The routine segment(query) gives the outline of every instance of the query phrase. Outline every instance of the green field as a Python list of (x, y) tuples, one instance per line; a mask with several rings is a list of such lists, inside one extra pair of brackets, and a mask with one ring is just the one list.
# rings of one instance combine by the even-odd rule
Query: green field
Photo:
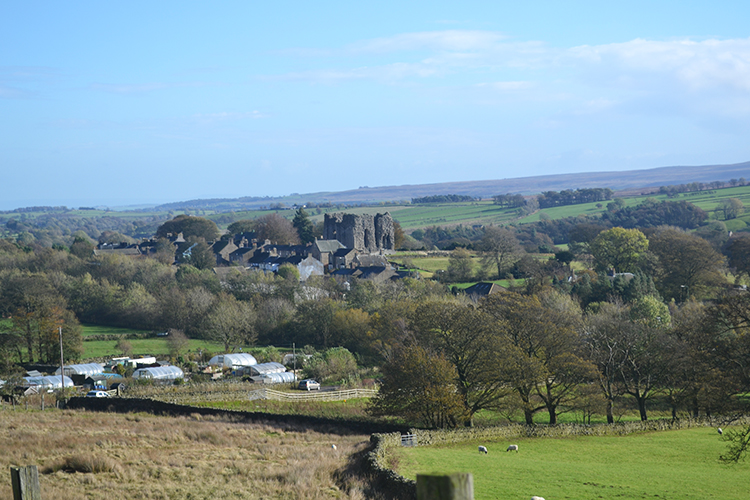
[[(683, 430), (634, 434), (626, 436), (512, 439), (512, 443), (519, 445), (519, 452), (504, 452), (511, 441), (485, 442), (470, 442), (449, 446), (402, 448), (398, 450), (396, 471), (413, 480), (418, 473), (469, 472), (473, 474), (475, 499), (527, 499), (533, 495), (542, 496), (547, 499), (633, 499), (654, 498), (691, 500), (747, 498), (750, 481), (750, 463), (728, 466), (719, 463), (718, 457), (726, 451), (726, 443), (722, 442), (714, 428), (705, 427)], [(476, 450), (479, 444), (487, 446), (489, 454), (481, 454)]]

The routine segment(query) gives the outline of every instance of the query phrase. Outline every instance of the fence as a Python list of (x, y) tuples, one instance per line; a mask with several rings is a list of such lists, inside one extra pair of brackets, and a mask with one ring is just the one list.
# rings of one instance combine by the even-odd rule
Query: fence
[(377, 390), (369, 389), (356, 389), (336, 391), (322, 391), (299, 393), (291, 393), (273, 390), (266, 388), (262, 388), (249, 393), (249, 400), (265, 399), (283, 401), (338, 401), (350, 399), (365, 398), (369, 398), (373, 397), (377, 394)]

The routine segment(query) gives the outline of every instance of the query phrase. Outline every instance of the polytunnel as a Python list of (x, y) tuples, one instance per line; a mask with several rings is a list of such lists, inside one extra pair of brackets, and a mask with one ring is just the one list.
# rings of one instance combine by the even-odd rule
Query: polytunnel
[[(24, 387), (36, 387), (56, 389), (61, 387), (61, 377), (58, 375), (54, 376), (24, 377)], [(74, 387), (74, 382), (69, 377), (63, 376), (64, 387)]]
[[(81, 375), (90, 376), (96, 374), (103, 373), (104, 369), (102, 365), (97, 363), (89, 363), (85, 364), (76, 364), (68, 365), (64, 366), (64, 375), (68, 376), (75, 375)], [(58, 376), (60, 373), (60, 367), (55, 372)]]
[(141, 378), (155, 380), (162, 380), (166, 381), (184, 378), (184, 372), (179, 367), (168, 365), (168, 366), (140, 368), (135, 371), (132, 376), (135, 380)]
[(281, 373), (271, 373), (261, 376), (267, 383), (275, 384), (284, 383), (292, 383), (296, 381), (296, 375), (292, 372), (285, 372)]
[(222, 354), (212, 357), (209, 362), (209, 365), (217, 365), (223, 368), (229, 368), (233, 369), (255, 365), (257, 364), (257, 360), (252, 355), (245, 353), (233, 353), (229, 354)]
[(263, 377), (269, 374), (286, 372), (286, 367), (280, 363), (274, 362), (267, 362), (269, 363), (256, 364), (252, 366), (248, 369), (251, 375), (259, 376)]

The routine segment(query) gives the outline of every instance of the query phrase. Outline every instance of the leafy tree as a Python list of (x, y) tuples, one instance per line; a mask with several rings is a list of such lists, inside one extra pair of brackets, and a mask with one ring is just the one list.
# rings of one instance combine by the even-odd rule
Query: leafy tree
[(81, 259), (88, 259), (92, 257), (95, 246), (88, 237), (80, 236), (76, 236), (70, 248), (70, 253)]
[(603, 231), (591, 242), (590, 249), (595, 260), (596, 268), (601, 271), (606, 271), (613, 268), (618, 272), (632, 272), (636, 271), (644, 253), (648, 248), (648, 240), (642, 232), (636, 229), (627, 229), (616, 227), (611, 229)]
[(165, 222), (156, 230), (156, 238), (165, 238), (170, 234), (176, 235), (181, 232), (186, 240), (191, 237), (201, 238), (206, 241), (212, 241), (218, 239), (220, 233), (218, 228), (213, 221), (204, 218), (185, 215), (180, 215), (169, 221)]
[(393, 221), (394, 233), (394, 240), (393, 244), (395, 249), (400, 249), (404, 247), (406, 236), (402, 228), (402, 227), (398, 221)]
[(455, 248), (449, 257), (447, 273), (447, 280), (455, 282), (465, 282), (471, 280), (473, 265), (471, 254), (466, 249), (460, 248)]
[(456, 368), (443, 354), (432, 352), (419, 345), (401, 347), (394, 351), (382, 369), (383, 381), (377, 396), (372, 399), (368, 411), (375, 416), (390, 415), (400, 416), (408, 421), (434, 428), (456, 427), (465, 420), (465, 407), (460, 394), (453, 383), (448, 382), (457, 378)]
[(733, 268), (739, 273), (743, 273), (748, 276), (750, 276), (750, 235), (743, 234), (731, 238), (728, 242), (726, 251), (729, 259), (729, 266)]
[(692, 295), (700, 295), (704, 292), (725, 282), (721, 272), (724, 265), (724, 258), (714, 249), (709, 242), (699, 237), (677, 229), (668, 228), (656, 232), (649, 240), (649, 250), (658, 257), (658, 268), (657, 283), (660, 293), (667, 299), (685, 300), (687, 296), (684, 290), (689, 290)]
[(483, 409), (499, 409), (502, 400), (509, 392), (507, 379), (502, 373), (512, 350), (505, 338), (498, 329), (502, 328), (501, 324), (482, 311), (466, 305), (449, 302), (430, 302), (419, 307), (415, 312), (413, 322), (420, 344), (440, 352), (455, 367), (456, 377), (452, 379), (446, 379), (444, 383), (453, 385), (461, 396), (467, 419), (466, 424), (470, 425), (473, 415)]
[(497, 271), (498, 278), (502, 277), (504, 271), (518, 259), (521, 252), (521, 248), (515, 235), (508, 229), (495, 226), (490, 226), (485, 229), (485, 233), (481, 243), (482, 253), (482, 262), (483, 266), (495, 265)]
[(307, 213), (302, 206), (296, 212), (292, 222), (293, 227), (296, 229), (300, 241), (304, 244), (312, 243), (315, 239), (314, 227)]
[(353, 354), (345, 348), (341, 347), (337, 347), (329, 349), (322, 353), (316, 353), (305, 365), (304, 371), (306, 377), (313, 378), (319, 381), (338, 382), (344, 381), (348, 377), (356, 373), (357, 368), (357, 364)]
[(744, 205), (739, 199), (735, 198), (730, 198), (721, 201), (719, 205), (716, 208), (716, 212), (720, 212), (723, 213), (724, 219), (727, 220), (735, 219), (744, 212)]
[(227, 227), (228, 234), (233, 235), (243, 233), (247, 233), (255, 231), (256, 226), (257, 222), (255, 219), (242, 219), (234, 222)]

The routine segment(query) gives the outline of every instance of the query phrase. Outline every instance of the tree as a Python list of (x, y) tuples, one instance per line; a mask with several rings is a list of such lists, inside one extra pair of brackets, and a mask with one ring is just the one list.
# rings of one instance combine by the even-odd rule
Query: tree
[(678, 229), (668, 228), (656, 232), (649, 240), (649, 250), (658, 257), (657, 287), (665, 299), (684, 300), (688, 298), (687, 290), (694, 296), (700, 296), (704, 291), (717, 286), (726, 281), (722, 276), (721, 271), (724, 265), (724, 259), (706, 240)]
[(636, 271), (644, 253), (648, 248), (648, 240), (642, 232), (636, 229), (627, 229), (616, 227), (602, 232), (590, 243), (590, 251), (594, 257), (597, 270), (606, 271), (614, 269), (618, 272), (632, 272)]
[(473, 266), (471, 254), (465, 248), (455, 248), (449, 257), (447, 273), (447, 280), (455, 282), (465, 282), (471, 280)]
[(514, 233), (507, 229), (496, 226), (489, 226), (485, 230), (481, 245), (482, 253), (482, 266), (494, 265), (497, 270), (498, 279), (502, 277), (505, 270), (517, 260), (521, 252), (521, 248)]
[(714, 211), (723, 213), (724, 219), (727, 220), (735, 219), (744, 212), (744, 205), (739, 199), (735, 198), (731, 198), (722, 200)]
[(400, 249), (404, 247), (405, 239), (406, 241), (406, 236), (402, 228), (402, 227), (398, 221), (393, 221), (394, 233), (394, 240), (393, 244), (395, 249)]
[(183, 244), (178, 252), (178, 259), (181, 263), (188, 264), (197, 269), (202, 270), (210, 269), (216, 266), (216, 257), (211, 248), (203, 238), (188, 237), (187, 242)]
[(413, 324), (417, 338), (420, 344), (440, 353), (455, 367), (456, 377), (443, 381), (453, 385), (463, 401), (464, 413), (467, 419), (465, 423), (469, 425), (474, 414), (483, 409), (498, 409), (502, 400), (509, 392), (507, 378), (503, 376), (503, 370), (510, 356), (509, 345), (499, 330), (502, 324), (483, 312), (472, 307), (451, 302), (428, 302), (417, 309), (414, 315)]
[(456, 369), (444, 355), (430, 351), (418, 345), (400, 347), (394, 351), (382, 370), (382, 384), (376, 397), (372, 399), (368, 411), (375, 416), (390, 415), (400, 416), (409, 421), (434, 428), (455, 427), (465, 420), (465, 408), (460, 394), (453, 383), (447, 382), (457, 378)]
[(296, 229), (299, 239), (302, 244), (312, 243), (315, 239), (314, 227), (307, 213), (302, 206), (296, 212), (292, 222), (293, 227)]
[(204, 218), (185, 215), (180, 215), (169, 221), (166, 222), (157, 229), (156, 238), (167, 238), (169, 234), (176, 235), (181, 233), (186, 240), (190, 237), (202, 238), (206, 241), (212, 241), (217, 239), (220, 234), (219, 229), (213, 221)]
[(338, 347), (329, 349), (322, 353), (316, 353), (305, 365), (304, 369), (306, 377), (313, 378), (319, 381), (328, 381), (334, 383), (340, 383), (356, 373), (357, 368), (357, 364), (353, 354), (344, 347)]
[(189, 339), (182, 330), (174, 329), (170, 329), (166, 338), (170, 356), (176, 359), (181, 356), (183, 352), (189, 348)]
[(236, 221), (231, 224), (227, 227), (228, 234), (234, 235), (236, 234), (254, 232), (257, 222), (255, 219), (244, 219), (242, 220)]
[(743, 234), (738, 236), (732, 237), (729, 241), (727, 247), (727, 252), (729, 259), (729, 266), (733, 268), (738, 272), (750, 276), (750, 235)]
[(88, 237), (82, 236), (76, 236), (73, 243), (71, 245), (70, 249), (70, 253), (81, 259), (88, 259), (92, 257), (95, 246)]
[(496, 293), (485, 298), (480, 306), (482, 310), (503, 323), (502, 333), (512, 347), (511, 355), (505, 359), (506, 370), (510, 375), (508, 385), (512, 387), (520, 401), (527, 425), (533, 425), (533, 414), (545, 408), (548, 412), (551, 424), (555, 424), (559, 408), (575, 399), (577, 386), (592, 376), (592, 366), (579, 355), (579, 341), (570, 312), (560, 305), (564, 303), (557, 298), (546, 297), (544, 305), (538, 296), (527, 297), (512, 293)]
[(273, 213), (268, 215), (258, 218), (256, 224), (256, 230), (259, 241), (268, 240), (277, 244), (295, 244), (299, 243), (299, 237), (296, 230), (290, 221), (276, 213)]
[(255, 329), (256, 315), (251, 305), (244, 302), (237, 301), (233, 296), (221, 293), (217, 298), (211, 310), (205, 320), (204, 327), (209, 339), (223, 343), (226, 351), (239, 345), (253, 344), (257, 337)]

